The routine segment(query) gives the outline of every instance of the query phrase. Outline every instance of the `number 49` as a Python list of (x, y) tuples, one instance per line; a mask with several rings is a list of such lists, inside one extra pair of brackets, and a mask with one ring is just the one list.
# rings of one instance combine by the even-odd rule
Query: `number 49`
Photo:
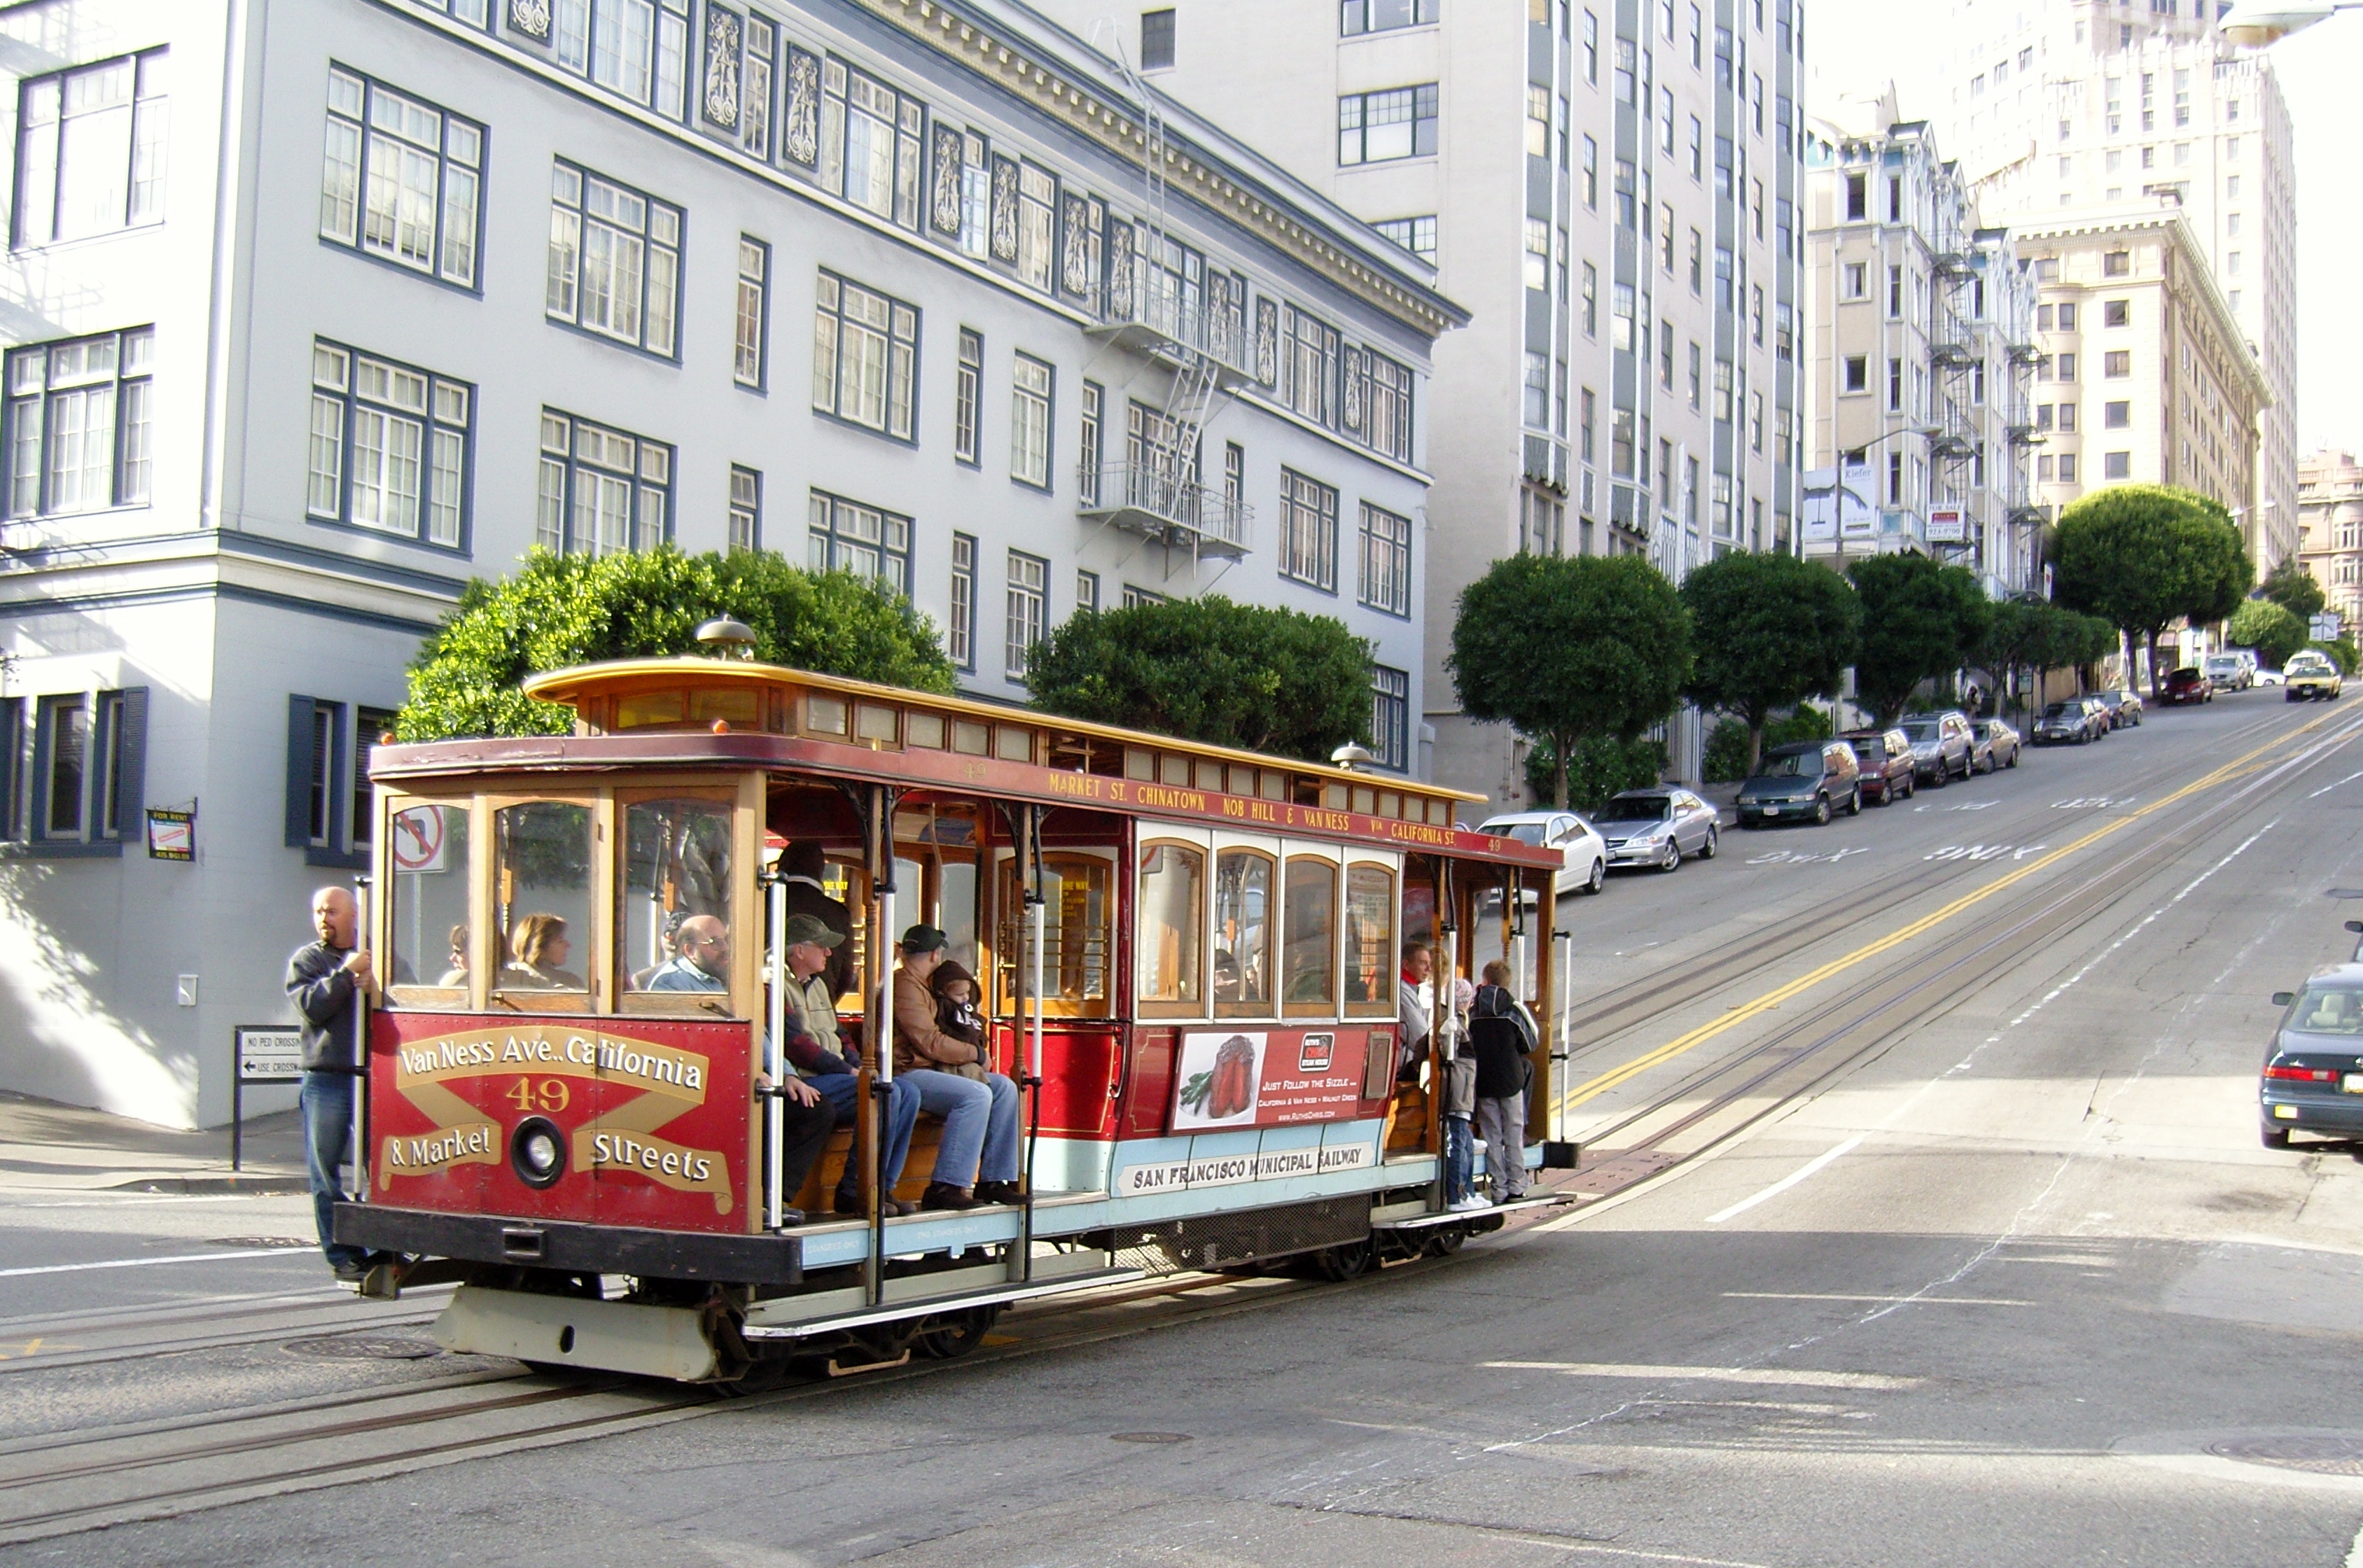
[(520, 1077), (503, 1096), (523, 1111), (539, 1110), (547, 1112), (561, 1111), (567, 1108), (571, 1098), (570, 1086), (561, 1078), (549, 1078), (537, 1082)]

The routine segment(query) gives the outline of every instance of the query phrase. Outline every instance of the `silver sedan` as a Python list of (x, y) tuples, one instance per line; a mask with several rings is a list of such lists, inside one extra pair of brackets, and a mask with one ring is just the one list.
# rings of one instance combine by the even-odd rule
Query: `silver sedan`
[(1692, 792), (1676, 786), (1624, 791), (1611, 798), (1594, 821), (1605, 845), (1610, 867), (1651, 867), (1667, 873), (1678, 869), (1684, 857), (1713, 858), (1719, 849), (1719, 817), (1716, 809)]

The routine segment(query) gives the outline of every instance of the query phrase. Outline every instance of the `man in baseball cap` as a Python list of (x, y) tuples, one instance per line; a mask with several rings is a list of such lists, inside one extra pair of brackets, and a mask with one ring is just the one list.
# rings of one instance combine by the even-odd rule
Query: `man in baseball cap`
[[(782, 928), (787, 973), (785, 1053), (804, 1080), (832, 1110), (837, 1126), (853, 1125), (859, 1099), (858, 1054), (848, 1049), (839, 1032), (836, 1010), (838, 994), (831, 977), (832, 955), (846, 940), (846, 935), (809, 914), (792, 914)], [(891, 1193), (902, 1172), (920, 1104), (918, 1088), (897, 1080), (890, 1086), (882, 1136), (882, 1205), (888, 1215), (914, 1211), (917, 1205), (895, 1200)], [(838, 1214), (862, 1214), (856, 1162), (849, 1157), (832, 1202)]]

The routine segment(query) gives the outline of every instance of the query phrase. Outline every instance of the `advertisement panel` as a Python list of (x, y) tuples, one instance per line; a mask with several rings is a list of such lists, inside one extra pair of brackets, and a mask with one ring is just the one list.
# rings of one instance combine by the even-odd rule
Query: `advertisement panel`
[(1961, 544), (1967, 541), (1967, 528), (1962, 512), (1958, 509), (1935, 509), (1930, 512), (1926, 527), (1926, 540), (1932, 544)]
[(1810, 543), (1875, 536), (1879, 527), (1869, 464), (1866, 461), (1809, 470), (1804, 474), (1803, 512), (1805, 540)]
[(371, 1019), (371, 1151), (373, 1199), (392, 1206), (678, 1230), (736, 1232), (751, 1227), (753, 1025), (741, 1021), (572, 1016), (490, 1019), (449, 1013), (378, 1011)]
[[(1364, 1088), (1370, 1071), (1367, 1047), (1368, 1030), (1215, 1030), (1183, 1033), (1174, 1073), (1175, 1097), (1169, 1127), (1177, 1133), (1349, 1120), (1365, 1113)], [(1382, 1078), (1377, 1092), (1382, 1096), (1388, 1088)]]

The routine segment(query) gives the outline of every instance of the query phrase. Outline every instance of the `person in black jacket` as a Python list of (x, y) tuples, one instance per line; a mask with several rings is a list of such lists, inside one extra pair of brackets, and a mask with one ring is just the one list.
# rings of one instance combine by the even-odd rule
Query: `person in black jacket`
[(1528, 1176), (1525, 1163), (1525, 1095), (1530, 1070), (1528, 1057), (1537, 1044), (1533, 1024), (1508, 988), (1509, 966), (1497, 962), (1486, 965), (1471, 1007), (1469, 1037), (1477, 1059), (1476, 1131), (1486, 1147), (1487, 1166), (1495, 1202), (1510, 1201), (1525, 1196)]
[(335, 1242), (332, 1227), (333, 1205), (345, 1198), (338, 1177), (351, 1139), (356, 1077), (366, 1063), (359, 1036), (360, 994), (372, 981), (372, 955), (358, 946), (358, 905), (350, 889), (330, 885), (315, 892), (310, 910), (318, 939), (298, 949), (290, 958), (284, 987), (301, 1019), (301, 1060), (304, 1075), (299, 1099), (305, 1142), (307, 1173), (323, 1253), (338, 1279), (357, 1283), (379, 1259), (360, 1248)]

